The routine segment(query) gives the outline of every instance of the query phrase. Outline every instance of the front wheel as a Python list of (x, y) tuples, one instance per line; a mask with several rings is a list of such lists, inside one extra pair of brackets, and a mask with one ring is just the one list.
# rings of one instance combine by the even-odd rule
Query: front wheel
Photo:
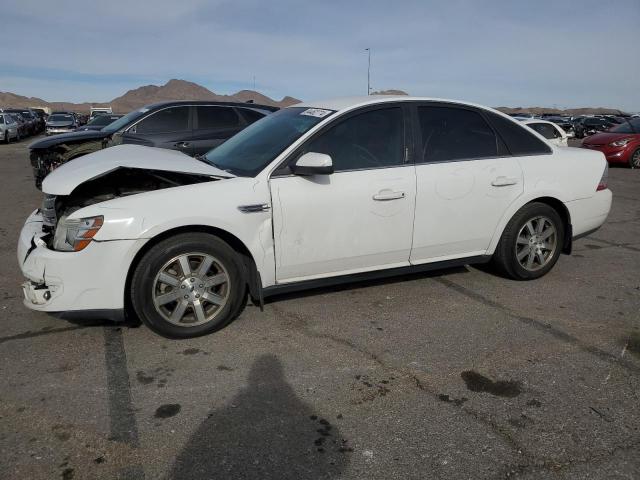
[(631, 169), (640, 168), (640, 148), (639, 148), (632, 154), (630, 158), (629, 163)]
[(519, 210), (508, 223), (502, 235), (492, 259), (492, 263), (501, 272), (512, 279), (521, 280), (528, 280), (540, 278), (550, 271), (557, 261), (562, 249), (565, 229), (563, 221), (555, 209), (546, 204), (535, 202), (526, 205)]
[(191, 338), (211, 333), (228, 325), (240, 312), (246, 301), (246, 288), (241, 261), (238, 255), (227, 243), (212, 235), (200, 233), (183, 233), (159, 242), (144, 255), (135, 269), (131, 283), (131, 298), (134, 309), (141, 320), (156, 333), (169, 338)]

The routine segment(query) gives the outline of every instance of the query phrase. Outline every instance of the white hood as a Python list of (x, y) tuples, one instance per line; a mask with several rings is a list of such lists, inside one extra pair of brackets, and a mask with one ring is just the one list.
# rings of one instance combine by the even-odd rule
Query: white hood
[(45, 177), (42, 187), (42, 192), (53, 195), (68, 195), (79, 185), (87, 181), (98, 177), (122, 167), (196, 174), (218, 177), (233, 177), (234, 175), (195, 159), (179, 151), (135, 145), (119, 145), (92, 153), (67, 162)]

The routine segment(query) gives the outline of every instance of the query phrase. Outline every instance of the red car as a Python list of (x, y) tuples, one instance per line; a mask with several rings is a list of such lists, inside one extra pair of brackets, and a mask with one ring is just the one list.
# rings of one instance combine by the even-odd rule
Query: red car
[(600, 151), (604, 153), (608, 162), (628, 165), (632, 168), (640, 168), (640, 117), (627, 118), (626, 121), (605, 131), (597, 133), (583, 140), (582, 147)]

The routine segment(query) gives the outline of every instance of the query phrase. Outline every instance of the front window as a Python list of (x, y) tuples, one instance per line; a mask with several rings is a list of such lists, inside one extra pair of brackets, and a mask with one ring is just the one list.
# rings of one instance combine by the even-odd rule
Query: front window
[(613, 133), (628, 134), (640, 134), (640, 118), (633, 118), (624, 122), (609, 129), (609, 132)]
[(269, 164), (289, 146), (312, 128), (334, 112), (329, 110), (295, 107), (283, 109), (254, 123), (213, 150), (210, 151), (202, 158), (217, 167), (239, 176), (255, 176)]

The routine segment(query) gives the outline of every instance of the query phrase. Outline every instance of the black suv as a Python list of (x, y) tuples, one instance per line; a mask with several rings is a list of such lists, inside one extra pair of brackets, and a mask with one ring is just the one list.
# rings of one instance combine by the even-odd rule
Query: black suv
[(29, 146), (31, 163), (33, 167), (36, 185), (39, 189), (45, 176), (60, 165), (70, 160), (101, 149), (120, 144), (133, 144), (178, 150), (190, 155), (203, 154), (219, 145), (252, 123), (277, 110), (279, 108), (249, 103), (212, 102), (202, 101), (180, 101), (154, 104), (133, 111), (97, 131), (80, 131), (52, 136), (35, 142)]

